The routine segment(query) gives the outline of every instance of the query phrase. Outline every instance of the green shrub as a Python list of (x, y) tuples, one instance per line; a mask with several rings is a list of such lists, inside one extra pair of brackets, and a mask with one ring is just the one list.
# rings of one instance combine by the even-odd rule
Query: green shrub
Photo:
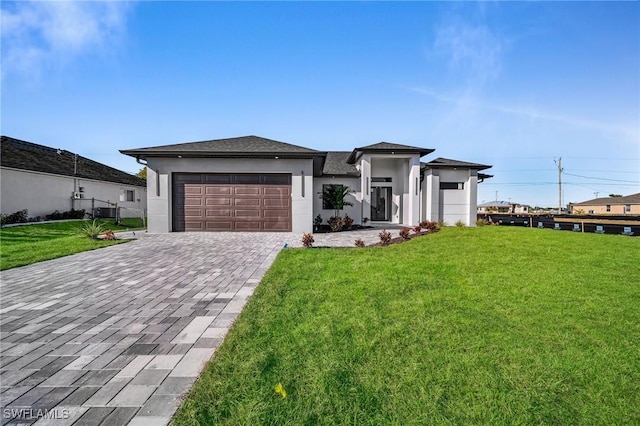
[(459, 220), (455, 222), (455, 226), (458, 227), (464, 227), (466, 226), (464, 222), (461, 220)]
[(489, 224), (489, 223), (486, 219), (478, 218), (475, 223), (477, 227), (482, 227)]
[(28, 210), (24, 209), (16, 212), (9, 215), (0, 215), (1, 225), (9, 224), (20, 223), (28, 223)]
[(92, 239), (96, 239), (104, 230), (103, 225), (97, 222), (97, 219), (95, 219), (91, 222), (87, 222), (82, 225), (78, 230), (79, 234), (87, 237)]

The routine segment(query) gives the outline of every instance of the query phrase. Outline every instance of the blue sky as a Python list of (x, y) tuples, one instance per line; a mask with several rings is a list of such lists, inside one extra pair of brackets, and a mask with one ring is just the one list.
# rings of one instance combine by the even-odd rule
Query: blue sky
[(539, 2), (535, 3), (371, 2), (58, 2), (2, 1), (2, 134), (74, 152), (132, 173), (140, 166), (117, 150), (253, 134), (321, 150), (344, 150), (384, 141), (437, 149), (424, 160), (442, 157), (491, 164), (494, 177), (479, 186), (478, 201), (509, 200), (535, 205), (558, 205), (557, 169), (553, 159), (563, 157), (564, 202), (577, 202), (611, 193), (630, 194), (640, 190), (640, 2)]

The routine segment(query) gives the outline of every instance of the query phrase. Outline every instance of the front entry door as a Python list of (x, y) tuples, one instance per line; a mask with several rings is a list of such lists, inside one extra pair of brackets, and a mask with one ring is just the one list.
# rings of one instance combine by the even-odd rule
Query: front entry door
[(391, 188), (387, 187), (372, 187), (371, 202), (371, 221), (390, 221), (390, 193)]

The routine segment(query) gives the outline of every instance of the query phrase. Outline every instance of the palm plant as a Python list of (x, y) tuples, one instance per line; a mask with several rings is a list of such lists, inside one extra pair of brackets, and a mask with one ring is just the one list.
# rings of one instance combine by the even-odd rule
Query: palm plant
[(339, 217), (340, 211), (344, 209), (345, 206), (353, 206), (352, 202), (346, 200), (346, 197), (352, 193), (352, 189), (348, 186), (344, 185), (325, 185), (323, 189), (322, 195), (324, 204), (329, 208), (334, 209), (334, 217)]

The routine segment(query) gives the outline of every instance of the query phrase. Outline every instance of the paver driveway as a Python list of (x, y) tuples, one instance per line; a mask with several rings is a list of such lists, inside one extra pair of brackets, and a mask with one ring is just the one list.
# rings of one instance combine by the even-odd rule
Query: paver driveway
[(137, 241), (1, 272), (1, 331), (0, 384), (1, 388), (2, 424), (109, 425), (160, 425), (168, 423), (179, 404), (181, 397), (191, 386), (285, 242), (296, 247), (299, 236), (288, 233), (264, 233), (248, 235), (244, 233), (183, 233), (143, 236)]

